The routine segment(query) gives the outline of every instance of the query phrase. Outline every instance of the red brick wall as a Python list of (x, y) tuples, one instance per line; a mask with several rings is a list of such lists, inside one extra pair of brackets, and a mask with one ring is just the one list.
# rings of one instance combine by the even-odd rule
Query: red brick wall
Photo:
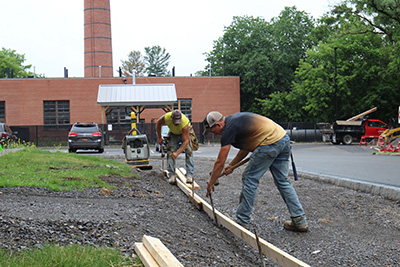
[[(99, 123), (107, 123), (102, 118), (101, 106), (97, 102), (97, 98), (98, 88), (100, 84), (124, 84), (123, 78), (51, 78), (47, 79), (0, 79), (0, 101), (5, 101), (6, 115), (6, 124), (17, 126), (30, 125), (43, 125), (43, 100), (70, 100), (70, 119), (71, 123), (78, 121), (93, 121)], [(188, 98), (192, 99), (192, 122), (201, 122), (209, 111), (217, 110), (226, 115), (232, 114), (240, 111), (240, 84), (239, 77), (171, 77), (167, 78), (159, 77), (145, 77), (136, 79), (136, 84), (174, 83), (176, 88), (178, 98)], [(157, 119), (165, 112), (161, 109), (147, 109), (141, 114), (141, 118), (150, 123), (152, 119)], [(126, 83), (132, 83), (132, 78), (128, 78)]]

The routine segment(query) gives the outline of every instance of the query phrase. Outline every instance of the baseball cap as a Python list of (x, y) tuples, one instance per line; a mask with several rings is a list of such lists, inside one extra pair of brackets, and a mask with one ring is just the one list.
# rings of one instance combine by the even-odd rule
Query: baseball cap
[(221, 120), (223, 116), (220, 112), (216, 111), (211, 111), (213, 112), (209, 112), (203, 121), (204, 128), (203, 135), (207, 135), (212, 127), (216, 124), (215, 123)]
[(171, 117), (174, 124), (180, 124), (182, 121), (182, 115), (180, 111), (178, 110), (174, 110), (172, 113)]

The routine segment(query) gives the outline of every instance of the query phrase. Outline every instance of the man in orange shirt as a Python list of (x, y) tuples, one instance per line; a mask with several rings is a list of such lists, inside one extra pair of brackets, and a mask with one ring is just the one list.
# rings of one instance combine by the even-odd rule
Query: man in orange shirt
[[(273, 121), (268, 118), (257, 114), (246, 112), (241, 112), (226, 117), (216, 111), (207, 114), (203, 122), (205, 128), (204, 135), (211, 132), (217, 135), (221, 135), (221, 147), (210, 178), (207, 188), (207, 198), (211, 192), (215, 190), (214, 184), (222, 170), (227, 175), (233, 172), (231, 167), (241, 161), (251, 152), (250, 160), (243, 174), (242, 181), (242, 187), (239, 204), (235, 216), (235, 220), (244, 227), (248, 228), (258, 186), (261, 178), (268, 169), (271, 171), (275, 183), (290, 213), (291, 221), (284, 222), (284, 228), (291, 231), (304, 232), (308, 231), (308, 225), (306, 217), (293, 186), (288, 178), (289, 166), (289, 157), (291, 152), (290, 143), (290, 139), (285, 130)], [(231, 145), (240, 149), (235, 157), (231, 162), (224, 167)]]

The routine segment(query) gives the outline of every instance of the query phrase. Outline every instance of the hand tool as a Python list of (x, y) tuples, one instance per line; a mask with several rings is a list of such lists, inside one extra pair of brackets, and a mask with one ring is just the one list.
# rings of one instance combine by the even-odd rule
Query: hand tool
[(160, 168), (160, 170), (164, 176), (168, 179), (169, 177), (169, 172), (166, 170), (165, 169), (164, 163), (165, 159), (165, 155), (162, 145), (161, 147), (161, 152), (162, 164), (162, 168)]
[[(238, 163), (234, 164), (236, 165), (231, 166), (232, 171), (246, 163), (250, 160), (250, 157), (247, 158), (243, 160)], [(223, 170), (220, 175), (219, 174), (218, 178), (224, 175), (224, 174)]]
[(163, 143), (161, 146), (161, 151), (162, 165), (162, 170), (166, 170), (164, 168), (164, 160), (165, 156), (163, 147)]
[(291, 155), (292, 171), (293, 169), (294, 180), (297, 181), (298, 179), (296, 167), (294, 161), (292, 151), (290, 155)]
[(257, 230), (258, 229), (254, 228), (255, 235), (258, 248), (260, 259), (263, 267), (265, 267), (265, 264), (262, 252), (261, 245), (259, 239), (258, 232), (257, 234)]
[(192, 182), (193, 180), (192, 185), (192, 201), (194, 204), (194, 195), (195, 181), (194, 177), (191, 179), (193, 179)]
[(210, 193), (209, 195), (211, 204), (214, 217), (216, 225), (217, 225), (218, 228), (219, 226), (217, 218), (215, 211), (214, 205), (213, 203), (212, 194)]
[[(250, 159), (250, 157), (249, 157), (245, 159), (236, 164), (231, 167), (232, 171), (237, 168), (248, 162)], [(219, 180), (218, 178), (222, 177), (224, 174), (223, 170), (220, 175), (219, 175), (217, 179), (214, 183), (215, 186), (219, 185)], [(212, 173), (213, 172), (210, 172), (210, 176)]]

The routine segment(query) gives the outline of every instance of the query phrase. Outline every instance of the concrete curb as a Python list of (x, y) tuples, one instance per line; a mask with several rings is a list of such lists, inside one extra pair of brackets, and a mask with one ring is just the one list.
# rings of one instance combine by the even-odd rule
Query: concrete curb
[(319, 174), (300, 171), (298, 174), (301, 177), (315, 180), (325, 182), (339, 186), (375, 195), (378, 195), (394, 201), (400, 201), (400, 188), (392, 186), (373, 183), (360, 181), (347, 178), (327, 176)]
[(0, 156), (6, 155), (6, 154), (18, 151), (22, 149), (23, 148), (8, 149), (4, 149), (4, 147), (2, 151), (0, 151)]

